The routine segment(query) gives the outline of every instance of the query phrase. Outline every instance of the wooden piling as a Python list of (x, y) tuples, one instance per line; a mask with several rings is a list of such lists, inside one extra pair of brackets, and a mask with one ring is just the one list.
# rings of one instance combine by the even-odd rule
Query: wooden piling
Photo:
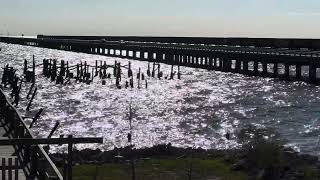
[(33, 54), (33, 71), (32, 82), (35, 82), (35, 74), (36, 76), (35, 68), (36, 66), (35, 61), (35, 57)]
[(132, 76), (131, 63), (129, 60), (128, 67), (128, 77), (131, 77)]
[(37, 91), (37, 87), (36, 87), (30, 100), (26, 109), (26, 111), (29, 111), (31, 105)]
[(24, 63), (24, 67), (23, 72), (25, 76), (28, 68), (27, 64), (27, 60), (25, 58)]
[(147, 75), (150, 77), (150, 63), (148, 63)]
[(98, 76), (98, 60), (96, 60), (95, 63), (95, 76)]
[(139, 68), (137, 75), (137, 79), (140, 80), (141, 68)]
[(179, 81), (181, 79), (180, 68), (180, 66), (178, 66), (178, 74), (177, 74)]
[(170, 78), (171, 80), (174, 79), (174, 75), (173, 71), (174, 65), (171, 66)]
[(155, 61), (153, 64), (152, 75), (153, 78), (155, 75)]

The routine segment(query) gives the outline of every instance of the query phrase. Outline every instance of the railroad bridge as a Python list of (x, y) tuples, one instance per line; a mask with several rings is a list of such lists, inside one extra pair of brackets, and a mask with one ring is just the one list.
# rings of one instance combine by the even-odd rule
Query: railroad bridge
[(256, 76), (280, 78), (286, 80), (292, 80), (305, 81), (309, 83), (316, 84), (320, 83), (319, 77), (317, 77), (317, 69), (320, 68), (320, 39), (288, 39), (266, 38), (216, 38), (194, 37), (151, 37), (119, 36), (61, 36), (39, 35), (35, 38), (0, 37), (0, 42), (32, 46), (78, 52), (116, 57), (120, 57), (144, 61), (156, 62), (181, 66), (185, 66), (227, 72), (239, 73), (252, 76)]

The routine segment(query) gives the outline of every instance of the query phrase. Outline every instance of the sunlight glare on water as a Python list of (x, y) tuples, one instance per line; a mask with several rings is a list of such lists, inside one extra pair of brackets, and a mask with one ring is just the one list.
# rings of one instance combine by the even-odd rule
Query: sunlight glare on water
[[(78, 137), (89, 136), (102, 136), (105, 140), (104, 145), (80, 145), (76, 148), (97, 147), (105, 150), (127, 145), (127, 134), (129, 130), (128, 109), (130, 101), (134, 110), (133, 127), (133, 142), (136, 147), (146, 147), (163, 143), (171, 143), (175, 146), (184, 147), (192, 146), (206, 148), (233, 148), (239, 146), (237, 139), (234, 135), (243, 127), (250, 124), (260, 127), (274, 128), (291, 146), (302, 152), (317, 154), (318, 149), (317, 145), (320, 125), (320, 112), (319, 87), (300, 82), (289, 82), (257, 77), (250, 77), (237, 74), (219, 72), (181, 67), (182, 76), (181, 80), (160, 80), (148, 77), (148, 89), (143, 88), (139, 89), (116, 89), (114, 79), (107, 81), (107, 85), (103, 86), (97, 77), (91, 85), (72, 82), (69, 86), (58, 85), (43, 77), (41, 66), (37, 70), (37, 85), (39, 90), (32, 106), (33, 114), (40, 108), (44, 108), (44, 112), (39, 120), (32, 129), (35, 135), (39, 137), (46, 137), (57, 120), (61, 123), (54, 136), (71, 134)], [(128, 59), (124, 59), (79, 53), (68, 52), (48, 49), (15, 45), (0, 44), (1, 50), (0, 55), (0, 61), (3, 66), (8, 63), (19, 69), (21, 74), (24, 59), (28, 59), (30, 64), (33, 55), (35, 55), (37, 64), (42, 63), (42, 59), (49, 58), (68, 61), (71, 65), (86, 61), (93, 66), (96, 60), (105, 61), (109, 64), (113, 64), (116, 59), (123, 65), (128, 65)], [(139, 66), (145, 74), (148, 63), (144, 62), (131, 60), (133, 72), (137, 73)], [(23, 85), (22, 101), (18, 108), (23, 115), (27, 102), (25, 97), (30, 85)], [(161, 69), (166, 74), (170, 73), (171, 66), (162, 64)], [(226, 132), (230, 132), (232, 136), (231, 140), (227, 140), (224, 136)]]

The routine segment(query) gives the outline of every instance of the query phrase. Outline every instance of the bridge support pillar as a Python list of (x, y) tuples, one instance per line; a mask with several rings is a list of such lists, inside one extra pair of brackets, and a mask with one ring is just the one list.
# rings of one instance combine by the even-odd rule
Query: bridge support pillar
[(179, 59), (179, 55), (175, 54), (173, 59), (173, 63), (176, 64), (178, 63)]
[(190, 56), (188, 54), (186, 57), (186, 64), (189, 65), (190, 63)]
[(316, 67), (314, 63), (315, 62), (310, 62), (309, 69), (309, 79), (310, 83), (316, 83)]
[(241, 60), (237, 59), (236, 61), (235, 68), (235, 72), (240, 73), (241, 71)]
[(194, 56), (190, 56), (189, 59), (190, 65), (191, 67), (195, 67), (195, 57)]
[(142, 60), (143, 61), (145, 57), (144, 58), (145, 52), (144, 51), (140, 51), (140, 60)]
[(278, 69), (278, 63), (274, 63), (274, 67), (273, 70), (274, 68), (273, 73), (274, 77), (278, 77), (279, 76)]
[(285, 64), (285, 73), (284, 71), (285, 75), (285, 79), (290, 79), (290, 64), (286, 63)]
[(149, 52), (147, 53), (148, 55), (148, 59), (149, 61), (153, 61), (154, 57), (153, 59), (153, 52)]
[(208, 64), (208, 69), (212, 70), (213, 68), (213, 64), (214, 58), (213, 57), (209, 57)]
[(299, 64), (295, 65), (296, 67), (296, 79), (299, 80), (300, 80), (302, 75), (301, 74), (301, 65), (297, 65)]
[(223, 58), (222, 61), (222, 71), (225, 72), (229, 72), (231, 69), (231, 62), (230, 64), (231, 60), (227, 58)]
[(263, 69), (263, 76), (267, 76), (268, 74), (268, 63), (264, 62), (262, 63)]
[(185, 53), (182, 58), (183, 58), (182, 62), (184, 66), (185, 64), (186, 66), (187, 56)]
[(133, 51), (133, 58), (135, 59), (139, 59), (138, 56), (138, 52), (137, 51)]
[(249, 75), (248, 62), (249, 61), (244, 60), (243, 63), (243, 74)]
[[(159, 55), (159, 61), (162, 62), (165, 60), (165, 54), (162, 52), (160, 52)], [(158, 59), (158, 56), (157, 57)]]
[(174, 55), (172, 54), (166, 54), (166, 61), (168, 64), (172, 64), (174, 60)]
[(258, 67), (258, 61), (254, 61), (254, 70), (253, 71), (254, 75), (258, 75), (259, 74)]
[(199, 56), (196, 56), (195, 59), (196, 67), (199, 67)]
[(130, 58), (129, 52), (131, 52), (129, 50), (125, 50), (125, 55), (126, 53), (125, 57), (127, 58)]
[(223, 71), (223, 59), (221, 58), (219, 58), (219, 65), (218, 69), (221, 71)]

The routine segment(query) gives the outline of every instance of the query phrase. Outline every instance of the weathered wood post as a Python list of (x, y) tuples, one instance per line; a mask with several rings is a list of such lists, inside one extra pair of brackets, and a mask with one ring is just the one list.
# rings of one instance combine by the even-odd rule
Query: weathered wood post
[(178, 76), (179, 81), (181, 79), (180, 66), (178, 66), (178, 75), (177, 73)]
[(133, 88), (134, 88), (133, 80), (133, 76), (131, 76), (130, 83), (130, 87)]
[(107, 65), (106, 66), (106, 61), (104, 61), (103, 70), (103, 79), (105, 79), (107, 75), (106, 71)]
[(66, 72), (65, 64), (64, 60), (61, 60), (60, 67), (60, 76), (65, 76), (65, 70)]
[(53, 60), (53, 65), (51, 71), (51, 81), (54, 81), (57, 75), (57, 61), (55, 60)]
[(80, 63), (80, 73), (79, 80), (81, 80), (80, 83), (82, 81), (83, 73), (83, 69), (82, 60)]
[(35, 78), (36, 74), (35, 69), (36, 65), (35, 64), (35, 57), (33, 54), (33, 71), (32, 82), (35, 82)]
[(36, 87), (32, 96), (30, 100), (26, 109), (26, 111), (29, 111), (31, 105), (37, 91), (37, 87)]
[(137, 75), (137, 79), (140, 80), (141, 68), (139, 68)]
[(52, 59), (51, 59), (47, 62), (50, 62), (48, 64), (48, 68), (46, 77), (49, 78), (51, 77), (52, 69), (52, 65), (53, 67), (52, 63)]
[(79, 80), (80, 78), (80, 68), (78, 63), (76, 66), (76, 80)]
[(21, 90), (22, 85), (22, 81), (21, 79), (18, 90), (16, 91), (14, 97), (15, 95), (14, 102), (16, 105), (17, 106), (18, 106), (19, 100), (20, 99), (19, 95)]
[(30, 169), (31, 173), (30, 171), (30, 176), (27, 178), (33, 179), (35, 178), (38, 170), (38, 159), (37, 150), (37, 146), (33, 145), (31, 147), (31, 160)]
[(114, 77), (117, 77), (117, 62), (116, 60), (113, 68), (113, 73)]
[(148, 63), (147, 75), (150, 77), (150, 63)]
[(92, 69), (91, 81), (92, 83), (95, 75), (94, 74), (94, 68), (92, 68)]
[(160, 64), (158, 64), (158, 76), (157, 74), (159, 80), (160, 79), (161, 79)]
[(152, 75), (153, 78), (155, 75), (155, 61), (153, 64)]
[(46, 59), (43, 59), (43, 68), (42, 73), (45, 77), (47, 73), (46, 72), (48, 67), (46, 66), (48, 66), (47, 61)]
[(87, 62), (85, 60), (84, 65), (84, 72), (83, 74), (84, 80), (87, 74)]
[(171, 80), (174, 79), (174, 75), (173, 70), (174, 65), (171, 66), (170, 78)]
[(25, 58), (24, 63), (24, 67), (23, 72), (25, 76), (28, 68), (27, 64), (27, 60)]
[(68, 155), (67, 162), (68, 160), (67, 170), (67, 174), (68, 180), (72, 180), (72, 168), (73, 152), (72, 136), (73, 135), (69, 135), (68, 138), (69, 142), (68, 143)]
[(98, 60), (96, 60), (95, 63), (95, 76), (99, 75), (98, 74)]
[(131, 63), (129, 60), (128, 67), (128, 77), (131, 77), (132, 76)]
[(69, 78), (70, 78), (69, 64), (67, 60), (66, 69), (66, 77)]

